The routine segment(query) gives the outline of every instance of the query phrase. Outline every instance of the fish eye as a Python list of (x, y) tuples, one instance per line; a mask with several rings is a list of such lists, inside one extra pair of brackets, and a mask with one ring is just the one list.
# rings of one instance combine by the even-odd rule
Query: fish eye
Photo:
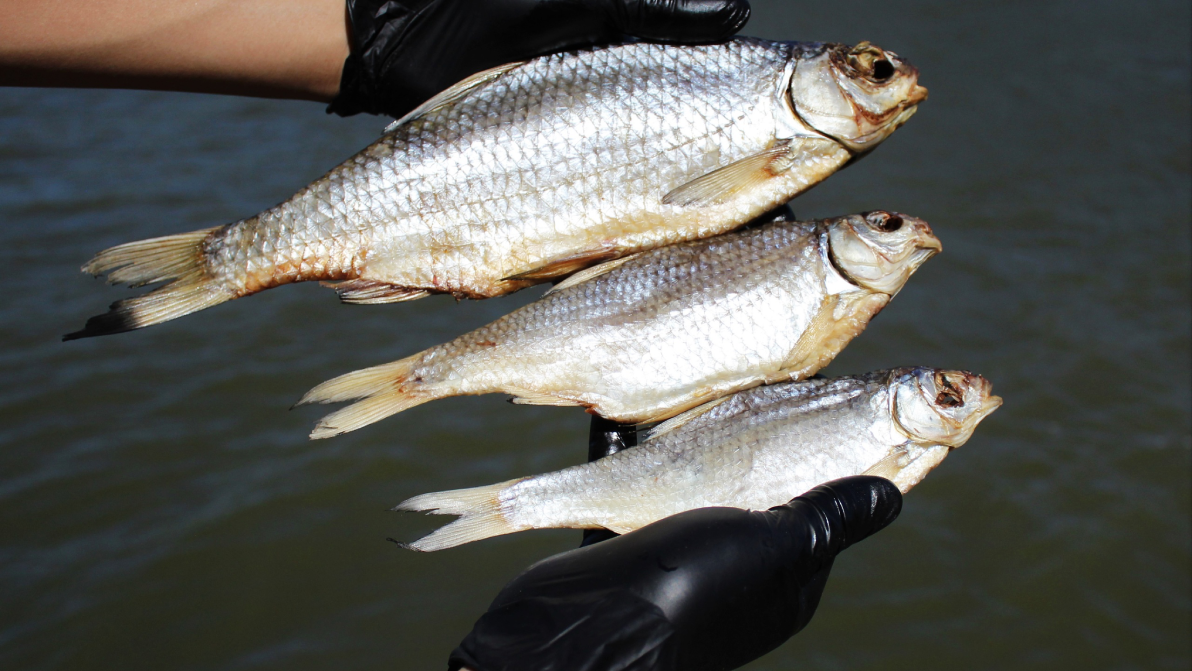
[(872, 76), (874, 80), (880, 82), (888, 80), (894, 75), (895, 69), (893, 65), (889, 60), (881, 59), (873, 63), (873, 72)]
[(880, 231), (888, 233), (898, 231), (904, 223), (902, 218), (897, 215), (882, 211), (877, 211), (866, 214), (866, 219), (870, 226)]
[(935, 401), (936, 404), (942, 407), (950, 408), (963, 405), (964, 401), (955, 391), (949, 390), (945, 390), (937, 394)]
[(943, 371), (938, 371), (935, 376), (935, 382), (937, 387), (942, 388), (935, 398), (935, 404), (941, 407), (948, 408), (952, 408), (960, 406), (964, 404), (962, 392), (957, 388)]

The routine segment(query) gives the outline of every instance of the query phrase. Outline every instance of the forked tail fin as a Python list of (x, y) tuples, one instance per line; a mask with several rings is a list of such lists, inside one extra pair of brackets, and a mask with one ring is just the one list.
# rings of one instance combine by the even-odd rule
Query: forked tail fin
[(113, 303), (107, 313), (90, 318), (82, 330), (65, 335), (63, 341), (124, 332), (167, 321), (236, 298), (235, 294), (212, 280), (207, 271), (203, 245), (210, 235), (221, 227), (127, 243), (102, 251), (82, 267), (82, 271), (96, 276), (107, 274), (107, 281), (112, 284), (127, 284), (134, 287), (165, 281), (169, 283), (147, 294)]
[(423, 552), (429, 552), (453, 547), (470, 542), (523, 530), (525, 527), (515, 527), (509, 524), (501, 510), (500, 492), (526, 478), (522, 478), (487, 486), (425, 494), (407, 500), (393, 509), (399, 511), (426, 512), (431, 514), (458, 515), (458, 519), (411, 543), (402, 545), (407, 548)]
[(332, 403), (363, 399), (347, 407), (328, 415), (320, 420), (309, 436), (313, 439), (328, 438), (360, 428), (394, 414), (437, 398), (437, 394), (409, 378), (412, 370), (422, 355), (418, 354), (392, 363), (351, 372), (323, 383), (308, 391), (296, 405), (315, 403)]

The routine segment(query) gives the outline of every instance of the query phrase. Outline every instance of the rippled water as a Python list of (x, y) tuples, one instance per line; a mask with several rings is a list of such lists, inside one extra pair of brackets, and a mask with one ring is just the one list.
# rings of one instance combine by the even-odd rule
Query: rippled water
[[(412, 539), (438, 522), (385, 510), (415, 493), (494, 482), (583, 461), (588, 418), (578, 409), (510, 406), (497, 396), (438, 401), (337, 439), (309, 443), (304, 436), (322, 409), (285, 410), (309, 387), (339, 373), (403, 356), (462, 333), (533, 299), (540, 289), (490, 301), (460, 303), (441, 297), (390, 307), (345, 307), (317, 285), (286, 287), (142, 332), (68, 343), (57, 338), (127, 293), (78, 274), (78, 264), (108, 245), (231, 221), (274, 204), (378, 136), (383, 120), (327, 118), (315, 104), (137, 92), (0, 90), (0, 449), (0, 667), (15, 669), (439, 668), (499, 587), (535, 559), (575, 546), (578, 531), (532, 531), (426, 556), (403, 551), (385, 538)], [(748, 33), (780, 39), (871, 40), (911, 58), (932, 94), (917, 116), (871, 157), (794, 202), (799, 216), (816, 217), (881, 207), (914, 213), (930, 221), (946, 247), (826, 372), (842, 374), (911, 363), (966, 368), (989, 376), (1007, 404), (909, 496), (898, 523), (840, 558), (816, 619), (801, 635), (748, 669), (1189, 668), (1190, 656), (1191, 244), (1189, 5), (1180, 2), (1118, 3), (825, 3), (822, 9), (759, 0)]]

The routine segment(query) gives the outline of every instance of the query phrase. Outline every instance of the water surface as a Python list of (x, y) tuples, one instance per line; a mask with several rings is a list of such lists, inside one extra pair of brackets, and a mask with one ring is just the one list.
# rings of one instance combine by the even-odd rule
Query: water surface
[[(220, 224), (270, 207), (377, 137), (384, 120), (328, 118), (316, 104), (162, 93), (0, 89), (0, 416), (0, 668), (22, 669), (438, 668), (501, 586), (532, 561), (576, 545), (578, 531), (532, 531), (425, 556), (403, 551), (385, 538), (415, 539), (439, 520), (385, 512), (416, 493), (483, 484), (578, 463), (586, 453), (587, 417), (578, 409), (510, 406), (497, 396), (442, 400), (333, 440), (307, 442), (306, 434), (323, 409), (285, 410), (308, 388), (339, 373), (405, 356), (490, 321), (542, 293), (539, 289), (478, 303), (439, 297), (389, 307), (344, 306), (314, 284), (285, 287), (141, 332), (67, 343), (58, 338), (126, 294), (77, 272), (91, 253), (113, 244)], [(801, 635), (748, 669), (1187, 669), (1191, 660), (1190, 332), (1190, 13), (1188, 3), (1027, 2), (799, 3), (757, 0), (748, 33), (773, 38), (876, 42), (919, 65), (932, 96), (916, 117), (871, 156), (793, 203), (802, 218), (885, 207), (930, 220), (946, 247), (826, 372), (842, 375), (902, 364), (972, 369), (989, 377), (1007, 404), (909, 496), (898, 523), (840, 557), (816, 619)]]

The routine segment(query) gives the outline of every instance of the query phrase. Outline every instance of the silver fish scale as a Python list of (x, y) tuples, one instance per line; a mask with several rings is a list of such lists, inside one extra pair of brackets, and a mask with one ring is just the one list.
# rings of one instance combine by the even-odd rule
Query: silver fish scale
[(467, 335), (424, 352), (409, 373), (429, 394), (473, 394), (501, 392), (530, 397), (540, 394), (596, 407), (602, 415), (625, 421), (641, 421), (761, 382), (779, 372), (829, 294), (866, 291), (844, 281), (825, 259), (826, 227), (818, 223), (776, 222), (764, 227), (645, 252), (606, 274), (551, 294)]
[(763, 150), (791, 120), (779, 86), (796, 46), (740, 37), (722, 45), (688, 46), (633, 44), (535, 59), (401, 126), (283, 204), (226, 228), (207, 246), (212, 268), (231, 290), (240, 292), (305, 279), (367, 278), (397, 285), (480, 296), (497, 295), (510, 289), (507, 278), (577, 254), (616, 250), (620, 253), (702, 237), (733, 228), (823, 178), (849, 158), (846, 150), (820, 136), (810, 137), (803, 174), (777, 180), (772, 192), (729, 207), (682, 208), (660, 202), (668, 191), (727, 164)]
[(864, 471), (908, 440), (897, 428), (889, 407), (889, 370), (862, 376), (764, 386), (740, 392), (673, 431), (598, 461), (531, 478), (512, 485), (500, 494), (501, 511), (513, 528), (605, 525), (623, 529), (638, 527), (672, 514), (703, 506), (729, 506), (762, 510), (785, 502), (819, 483)]

